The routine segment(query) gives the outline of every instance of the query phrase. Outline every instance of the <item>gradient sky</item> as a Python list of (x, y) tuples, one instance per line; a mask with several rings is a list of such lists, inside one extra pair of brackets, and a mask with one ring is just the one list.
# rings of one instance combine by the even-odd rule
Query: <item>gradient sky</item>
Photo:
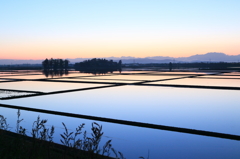
[(82, 0), (0, 0), (0, 59), (30, 59), (59, 58), (77, 58), (108, 57), (113, 56), (117, 57), (124, 56), (144, 57), (151, 56), (161, 56), (182, 57), (197, 54), (204, 54), (208, 52), (222, 52), (231, 55), (235, 55), (240, 54), (240, 0), (167, 0)]

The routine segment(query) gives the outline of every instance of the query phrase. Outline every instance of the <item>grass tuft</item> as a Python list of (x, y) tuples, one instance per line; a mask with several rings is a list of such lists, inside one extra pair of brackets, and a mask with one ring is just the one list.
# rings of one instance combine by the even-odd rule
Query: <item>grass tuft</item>
[[(100, 145), (101, 139), (103, 135), (102, 126), (95, 122), (92, 123), (91, 134), (90, 138), (87, 135), (86, 129), (83, 133), (84, 123), (77, 127), (75, 132), (69, 132), (69, 131), (63, 121), (62, 124), (64, 127), (64, 132), (60, 135), (61, 137), (60, 142), (64, 145), (60, 145), (53, 142), (53, 138), (55, 129), (52, 125), (50, 129), (46, 127), (47, 119), (40, 119), (40, 116), (38, 116), (36, 121), (33, 122), (31, 133), (31, 137), (26, 135), (26, 129), (19, 124), (25, 119), (21, 119), (21, 114), (19, 109), (17, 112), (17, 119), (15, 133), (9, 131), (9, 126), (4, 116), (0, 115), (0, 158), (3, 159), (22, 159), (33, 158), (40, 159), (44, 158), (49, 159), (57, 159), (61, 158), (66, 159), (109, 159), (114, 157), (110, 157), (112, 151), (115, 159), (124, 159), (123, 154), (113, 148), (111, 144), (112, 140), (108, 140), (102, 147)], [(79, 136), (82, 135), (82, 138)]]

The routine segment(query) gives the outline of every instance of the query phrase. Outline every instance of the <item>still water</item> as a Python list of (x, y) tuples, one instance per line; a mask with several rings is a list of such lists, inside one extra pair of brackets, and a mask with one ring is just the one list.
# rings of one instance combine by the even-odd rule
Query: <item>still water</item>
[(151, 82), (147, 83), (150, 84), (166, 84), (170, 85), (173, 84), (180, 85), (188, 85), (207, 86), (215, 86), (236, 87), (240, 87), (240, 79), (235, 78), (233, 79), (214, 78), (210, 79), (211, 78), (198, 77), (200, 78), (187, 78), (172, 80), (165, 81)]
[[(142, 86), (128, 85), (132, 83), (126, 83), (126, 85), (121, 86), (87, 90), (57, 94), (7, 100), (1, 100), (0, 103), (21, 106), (80, 114), (102, 117), (140, 122), (201, 130), (240, 135), (239, 116), (240, 109), (239, 105), (240, 101), (240, 91), (234, 90), (225, 90), (203, 89), (183, 88), (152, 86), (140, 85)], [(142, 156), (146, 158), (149, 154), (150, 159), (157, 159), (162, 158), (166, 159), (183, 158), (212, 158), (218, 158), (222, 159), (229, 158), (240, 158), (240, 145), (239, 141), (174, 132), (129, 126), (104, 122), (95, 121), (103, 126), (104, 135), (103, 142), (112, 139), (113, 147), (117, 150), (122, 152), (126, 158), (131, 159)], [(25, 120), (21, 123), (30, 133), (32, 124), (39, 114), (42, 119), (48, 119), (48, 126), (55, 125), (56, 131), (54, 138), (54, 142), (60, 142), (60, 138), (59, 134), (63, 132), (62, 121), (66, 124), (69, 130), (74, 131), (77, 126), (82, 123), (86, 124), (86, 130), (90, 133), (91, 124), (92, 120), (80, 119), (55, 115), (26, 111), (21, 111), (21, 116)], [(31, 81), (0, 83), (0, 89), (22, 89), (30, 91), (36, 90), (46, 92), (70, 89), (104, 86), (106, 84), (97, 84), (50, 82)], [(17, 118), (17, 110), (0, 107), (0, 114), (5, 116), (11, 127), (11, 131), (15, 131), (15, 127)], [(161, 75), (157, 76), (135, 75), (123, 75), (116, 75), (117, 79), (130, 79), (135, 80), (158, 79), (162, 79)], [(235, 79), (225, 79), (226, 85), (230, 83), (232, 87), (238, 87), (238, 83), (230, 82)], [(212, 83), (216, 83), (221, 86), (225, 82), (213, 82), (217, 79), (198, 79), (201, 80), (212, 80)], [(197, 84), (196, 78), (186, 78), (191, 85), (191, 80)], [(105, 77), (110, 77), (112, 81), (114, 76), (100, 76), (96, 79), (105, 79)], [(178, 85), (178, 79), (168, 81), (175, 81)], [(95, 78), (88, 78), (93, 81)]]

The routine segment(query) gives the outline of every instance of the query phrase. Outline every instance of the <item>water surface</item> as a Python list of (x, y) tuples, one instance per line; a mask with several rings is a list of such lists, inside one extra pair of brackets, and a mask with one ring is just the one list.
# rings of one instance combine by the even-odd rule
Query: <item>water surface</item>
[[(194, 129), (224, 133), (240, 135), (239, 116), (240, 91), (236, 90), (222, 90), (206, 89), (184, 88), (138, 85), (127, 85), (121, 86), (88, 90), (31, 97), (7, 100), (0, 100), (1, 104), (9, 104), (27, 107), (65, 112), (109, 118), (141, 122), (162, 125)], [(151, 159), (157, 159), (162, 158), (166, 159), (185, 158), (199, 159), (206, 158), (210, 159), (215, 158), (223, 159), (228, 158), (240, 158), (239, 141), (224, 139), (159, 130), (136, 127), (104, 122), (94, 121), (103, 125), (104, 136), (102, 141), (113, 140), (113, 147), (124, 154), (126, 158), (132, 159), (142, 156), (146, 158), (149, 150)], [(42, 119), (48, 119), (48, 126), (54, 125), (56, 128), (55, 142), (59, 142), (60, 138), (59, 134), (63, 132), (63, 127), (61, 121), (65, 123), (70, 131), (74, 131), (77, 126), (82, 123), (86, 123), (86, 130), (90, 133), (92, 120), (80, 119), (55, 115), (26, 111), (21, 111), (21, 117), (25, 119), (21, 123), (27, 130), (30, 135), (32, 123), (36, 119), (39, 114)], [(23, 81), (18, 82), (0, 83), (0, 89), (10, 89), (47, 92), (103, 86), (109, 86), (104, 84), (96, 84), (57, 82)], [(184, 71), (181, 76), (175, 75), (122, 75), (98, 76), (79, 78), (61, 78), (51, 80), (80, 81), (88, 81), (103, 82), (107, 81), (116, 82), (134, 82), (144, 80), (155, 80), (182, 77), (187, 77)], [(177, 79), (159, 82), (148, 82), (156, 84), (165, 84), (217, 86), (224, 86), (239, 87), (239, 79), (207, 79), (202, 78), (189, 78)], [(15, 131), (15, 127), (17, 118), (17, 110), (0, 107), (0, 114), (6, 116), (11, 127), (11, 131)], [(41, 75), (23, 76), (26, 79), (32, 79), (44, 77)], [(75, 77), (71, 72), (69, 77)], [(198, 74), (206, 75), (203, 72)], [(76, 76), (81, 76), (79, 72)]]

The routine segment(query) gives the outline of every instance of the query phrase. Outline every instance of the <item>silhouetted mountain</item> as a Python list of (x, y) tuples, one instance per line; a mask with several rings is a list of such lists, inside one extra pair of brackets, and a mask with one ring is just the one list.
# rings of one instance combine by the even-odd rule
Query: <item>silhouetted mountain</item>
[[(129, 56), (115, 57), (107, 57), (104, 59), (112, 59), (113, 61), (117, 61), (122, 60), (123, 63), (160, 63), (179, 62), (236, 62), (240, 61), (240, 55), (227, 55), (223, 53), (211, 52), (210, 53), (202, 54), (199, 55), (199, 54), (187, 57), (181, 57), (177, 58), (166, 56), (155, 56), (151, 57), (139, 58)], [(76, 59), (69, 59), (71, 63), (76, 62), (74, 61), (80, 62), (85, 60), (85, 58), (80, 58)]]
[(167, 59), (161, 60), (146, 58), (134, 58), (130, 59), (122, 59), (122, 62), (125, 63), (166, 63), (173, 62), (173, 59)]
[(0, 65), (10, 65), (14, 64), (12, 65), (19, 64), (41, 64), (43, 60), (19, 60), (5, 59), (0, 59)]
[[(210, 52), (210, 53), (203, 54), (190, 56), (188, 57), (181, 57), (177, 58), (166, 56), (157, 56), (141, 58), (132, 57), (132, 56), (112, 57), (104, 57), (104, 59), (112, 60), (116, 62), (117, 62), (122, 59), (122, 63), (160, 63), (179, 62), (236, 62), (240, 61), (240, 55), (227, 55), (223, 53), (214, 52)], [(0, 65), (22, 64), (41, 64), (41, 62), (45, 59), (41, 60), (18, 60), (4, 59), (0, 59)], [(79, 62), (80, 62), (91, 59), (92, 58), (77, 58), (73, 59), (68, 59), (72, 65), (73, 64)]]
[[(142, 58), (138, 58), (122, 59), (123, 63), (161, 63), (178, 62), (236, 62), (240, 61), (240, 55), (227, 55), (223, 53), (212, 52), (210, 53), (203, 54), (197, 55), (199, 54), (187, 57), (182, 57), (176, 58), (165, 56), (158, 56)], [(120, 57), (119, 59), (121, 59)]]
[(155, 56), (151, 57), (145, 57), (149, 59), (160, 60), (171, 60), (169, 59), (173, 60), (174, 58), (173, 57), (165, 56)]
[(223, 53), (212, 52), (210, 53), (198, 55), (199, 54), (188, 57), (184, 57), (176, 58), (178, 61), (195, 62), (238, 62), (240, 59), (240, 55), (227, 55)]

